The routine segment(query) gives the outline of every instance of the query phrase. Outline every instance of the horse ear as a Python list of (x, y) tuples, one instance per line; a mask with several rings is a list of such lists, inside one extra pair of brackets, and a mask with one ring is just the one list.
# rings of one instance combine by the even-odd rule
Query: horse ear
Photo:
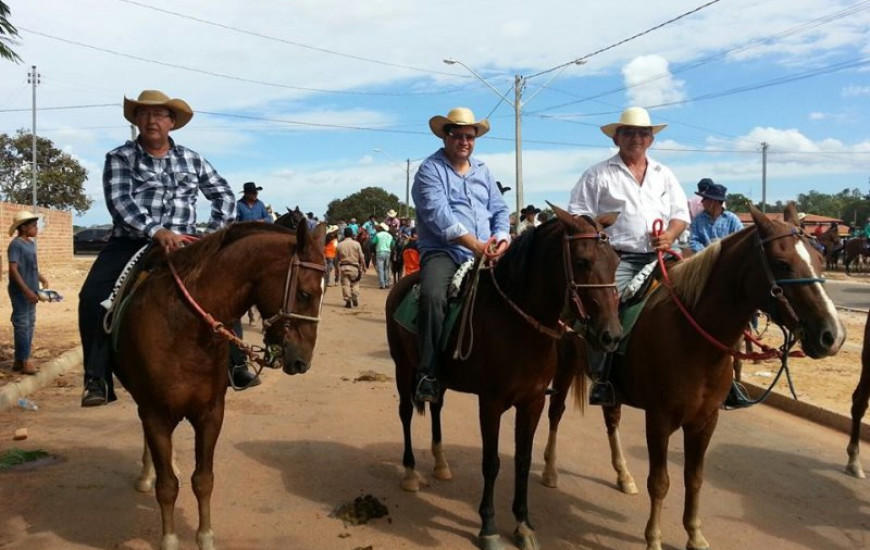
[(611, 226), (617, 219), (621, 212), (609, 212), (600, 215), (596, 217), (596, 222), (604, 228)]
[(765, 232), (770, 232), (772, 224), (769, 218), (763, 213), (753, 205), (750, 202), (749, 208), (753, 221), (757, 227)]
[(548, 206), (553, 210), (558, 219), (560, 219), (563, 223), (568, 224), (575, 223), (572, 215), (566, 211), (553, 204), (548, 201), (545, 201)]
[(303, 254), (308, 243), (309, 236), (310, 230), (306, 221), (302, 220), (297, 224), (296, 231), (297, 242), (296, 245), (298, 254), (301, 255)]
[[(301, 255), (307, 251), (307, 247), (319, 245), (319, 250), (324, 250), (327, 224), (323, 223), (319, 223), (312, 231), (306, 229), (301, 236), (297, 230), (297, 241), (298, 253)], [(300, 228), (303, 226), (307, 226), (307, 222), (303, 221), (300, 222)]]
[(800, 223), (796, 206), (794, 202), (789, 202), (784, 211), (784, 221), (793, 225), (797, 227)]

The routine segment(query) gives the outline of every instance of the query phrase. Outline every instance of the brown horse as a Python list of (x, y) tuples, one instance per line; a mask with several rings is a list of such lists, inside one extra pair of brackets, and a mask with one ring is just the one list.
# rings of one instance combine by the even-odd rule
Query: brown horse
[[(596, 221), (587, 216), (573, 216), (554, 206), (557, 217), (516, 239), (491, 271), (481, 273), (470, 320), (473, 345), (464, 359), (451, 358), (444, 352), (439, 381), (449, 389), (479, 395), (479, 417), (482, 436), (484, 489), (479, 511), (483, 523), (479, 536), (483, 549), (501, 548), (500, 539), (494, 517), (493, 492), (499, 468), (498, 443), (501, 416), (510, 406), (516, 409), (515, 444), (515, 485), (513, 511), (518, 524), (515, 536), (522, 549), (538, 548), (528, 512), (527, 495), (533, 438), (545, 401), (545, 392), (556, 368), (555, 339), (561, 336), (560, 319), (569, 295), (580, 317), (586, 320), (586, 336), (595, 348), (613, 350), (622, 333), (617, 317), (614, 275), (618, 260), (602, 230), (616, 219), (616, 214), (602, 215)], [(403, 429), (405, 474), (401, 487), (410, 491), (418, 491), (421, 479), (416, 471), (411, 439), (415, 369), (419, 362), (418, 337), (400, 327), (393, 315), (405, 294), (419, 281), (419, 272), (400, 279), (388, 297), (386, 306), (387, 334), (391, 353), (396, 365), (396, 382), (400, 400), (399, 411)], [(450, 479), (450, 471), (442, 449), (440, 416), (446, 388), (442, 388), (440, 401), (430, 404), (432, 431), (432, 452), (436, 460), (435, 478)], [(448, 342), (448, 349), (455, 349), (459, 331), (454, 331)], [(424, 403), (416, 403), (419, 412), (423, 412)]]
[(817, 238), (818, 243), (824, 247), (824, 254), (826, 269), (831, 270), (835, 269), (837, 265), (839, 255), (843, 247), (842, 240), (839, 235), (839, 231), (836, 226), (832, 226)]
[[(688, 550), (709, 548), (700, 530), (699, 507), (705, 452), (716, 427), (719, 411), (729, 391), (732, 377), (731, 350), (737, 344), (755, 309), (762, 309), (800, 338), (805, 354), (816, 359), (837, 353), (845, 338), (845, 329), (821, 283), (821, 255), (797, 226), (797, 213), (793, 204), (786, 208), (783, 222), (769, 220), (755, 208), (750, 209), (755, 226), (737, 232), (671, 269), (672, 288), (702, 330), (712, 338), (705, 339), (680, 310), (666, 286), (659, 287), (647, 302), (630, 335), (625, 355), (615, 355), (610, 375), (622, 403), (646, 410), (646, 436), (650, 466), (647, 487), (652, 505), (645, 533), (647, 550), (661, 550), (661, 523), (662, 503), (668, 491), (667, 453), (670, 436), (678, 429), (683, 429), (685, 454), (684, 477), (686, 488), (683, 523), (689, 536)], [(550, 405), (550, 428), (544, 480), (555, 487), (555, 455), (557, 430), (572, 377), (576, 375), (575, 394), (586, 392), (582, 372), (586, 354), (567, 346), (560, 349), (558, 370)], [(621, 491), (636, 492), (633, 479), (627, 469), (619, 438), (620, 405), (603, 408), (611, 449), (611, 457)]]
[(868, 256), (868, 239), (865, 237), (856, 237), (848, 240), (843, 247), (843, 258), (846, 274), (851, 274), (850, 266), (854, 260), (859, 272), (861, 269), (861, 258)]
[(851, 417), (852, 421), (849, 444), (847, 448), (848, 458), (846, 469), (847, 473), (861, 479), (866, 477), (859, 459), (859, 450), (861, 426), (861, 421), (867, 410), (870, 399), (870, 313), (868, 318), (865, 324), (862, 352), (862, 369), (860, 378), (852, 397)]
[[(174, 279), (163, 250), (154, 250), (144, 263), (149, 273), (132, 293), (120, 322), (117, 351), (114, 360), (115, 373), (136, 402), (156, 474), (156, 497), (161, 509), (162, 525), (161, 550), (175, 550), (178, 546), (173, 517), (179, 482), (172, 468), (172, 432), (185, 417), (194, 428), (196, 466), (190, 482), (200, 507), (197, 542), (201, 550), (214, 548), (210, 516), (210, 498), (213, 486), (213, 456), (223, 420), (227, 377), (228, 344), (191, 305)], [(199, 306), (224, 326), (231, 326), (254, 304), (264, 318), (268, 362), (274, 367), (281, 363), (287, 375), (307, 372), (315, 345), (323, 288), (324, 254), (324, 224), (312, 232), (305, 223), (299, 224), (296, 233), (270, 224), (252, 222), (235, 224), (169, 255), (187, 291)]]

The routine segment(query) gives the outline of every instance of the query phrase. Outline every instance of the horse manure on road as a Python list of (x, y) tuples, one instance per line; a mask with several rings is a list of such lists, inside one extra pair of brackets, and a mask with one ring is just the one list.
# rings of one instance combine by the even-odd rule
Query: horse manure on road
[(391, 378), (384, 374), (374, 371), (369, 370), (365, 371), (362, 371), (358, 377), (354, 379), (354, 382), (388, 382), (392, 380)]
[(12, 448), (8, 450), (0, 453), (0, 471), (6, 471), (14, 469), (21, 469), (50, 464), (57, 462), (57, 458), (42, 450), (27, 451), (16, 448)]
[(352, 502), (347, 502), (338, 506), (330, 515), (343, 521), (345, 525), (351, 525), (355, 526), (367, 523), (370, 519), (383, 517), (389, 514), (387, 507), (380, 502), (377, 498), (370, 494), (355, 498)]

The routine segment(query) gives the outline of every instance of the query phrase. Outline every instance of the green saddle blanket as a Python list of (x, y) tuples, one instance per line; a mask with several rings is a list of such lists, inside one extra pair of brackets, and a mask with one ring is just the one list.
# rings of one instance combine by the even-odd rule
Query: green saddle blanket
[(646, 298), (627, 306), (620, 310), (620, 321), (623, 331), (623, 335), (616, 352), (622, 356), (626, 353), (632, 330), (649, 298), (650, 294), (647, 294)]
[[(418, 334), (419, 307), (420, 293), (420, 284), (415, 284), (402, 300), (394, 313), (394, 320), (406, 330), (414, 334)], [(440, 347), (443, 351), (447, 349), (447, 343), (454, 327), (459, 317), (462, 303), (460, 299), (452, 299), (448, 301), (448, 311), (446, 316), (441, 338)]]

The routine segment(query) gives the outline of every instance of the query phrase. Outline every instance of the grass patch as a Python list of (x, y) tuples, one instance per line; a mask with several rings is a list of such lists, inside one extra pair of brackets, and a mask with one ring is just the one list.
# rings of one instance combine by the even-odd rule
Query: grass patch
[(0, 454), (0, 471), (8, 470), (25, 463), (35, 461), (39, 459), (49, 457), (49, 453), (42, 450), (26, 451), (21, 449), (13, 448), (1, 453)]

